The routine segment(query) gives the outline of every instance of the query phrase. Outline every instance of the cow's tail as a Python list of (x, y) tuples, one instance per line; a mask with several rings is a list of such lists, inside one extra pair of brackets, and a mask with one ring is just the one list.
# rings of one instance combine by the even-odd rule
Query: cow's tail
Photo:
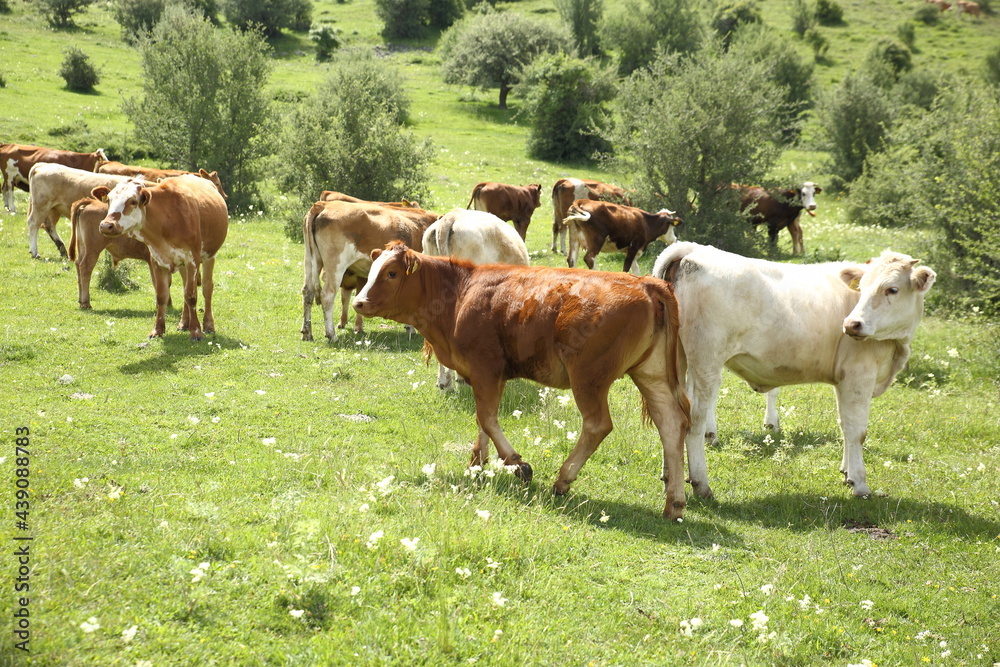
[(320, 274), (323, 267), (322, 255), (319, 250), (315, 237), (315, 218), (325, 209), (318, 201), (303, 218), (304, 254), (304, 284), (303, 291), (304, 295), (311, 292), (315, 301), (319, 302), (321, 291)]
[(657, 258), (654, 264), (652, 275), (655, 277), (673, 284), (676, 280), (677, 271), (677, 267), (680, 261), (692, 252), (697, 249), (698, 245), (694, 243), (678, 241), (668, 246)]
[(70, 219), (71, 227), (71, 234), (67, 251), (68, 259), (75, 262), (78, 254), (77, 250), (78, 238), (78, 230), (79, 218), (83, 209), (87, 204), (89, 200), (83, 200), (75, 203), (71, 209), (71, 215)]
[(469, 202), (466, 207), (466, 209), (472, 209), (473, 202), (475, 202), (480, 196), (483, 184), (477, 184), (474, 188)]
[[(679, 309), (672, 284), (660, 284), (653, 295), (658, 307), (656, 317), (657, 328), (666, 336), (665, 361), (666, 381), (675, 399), (683, 412), (685, 421), (684, 428), (686, 432), (690, 425), (690, 402), (685, 389), (684, 353), (680, 341), (680, 330)], [(642, 419), (647, 426), (651, 421), (646, 400), (642, 400)]]
[(563, 228), (573, 222), (585, 222), (591, 218), (591, 214), (587, 211), (573, 204), (568, 210), (566, 215), (562, 222)]
[(426, 254), (445, 257), (451, 256), (450, 242), (452, 237), (454, 226), (454, 216), (444, 215), (427, 230), (431, 233), (425, 233), (422, 251)]

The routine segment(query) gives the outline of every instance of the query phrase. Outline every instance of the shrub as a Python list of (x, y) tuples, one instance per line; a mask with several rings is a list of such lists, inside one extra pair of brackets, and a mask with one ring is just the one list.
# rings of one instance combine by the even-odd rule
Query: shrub
[(722, 40), (724, 45), (728, 48), (733, 34), (740, 26), (751, 24), (762, 24), (762, 18), (759, 8), (754, 0), (731, 0), (727, 3), (721, 3), (717, 5), (711, 22), (711, 27)]
[(880, 38), (870, 48), (866, 56), (864, 67), (869, 68), (877, 67), (879, 61), (886, 63), (891, 67), (894, 84), (901, 74), (912, 69), (912, 54), (909, 48), (900, 42), (889, 38)]
[(217, 31), (210, 22), (176, 6), (168, 6), (161, 21), (155, 26), (151, 39), (141, 42), (143, 96), (126, 100), (123, 108), (142, 140), (169, 164), (191, 170), (201, 167), (217, 170), (228, 191), (230, 208), (240, 208), (250, 203), (261, 177), (260, 161), (270, 149), (266, 140), (272, 130), (273, 116), (265, 90), (270, 69), (267, 44), (258, 32)]
[[(427, 166), (433, 155), (433, 148), (429, 141), (418, 141), (404, 126), (402, 109), (409, 108), (399, 73), (372, 59), (370, 52), (353, 50), (336, 54), (331, 64), (329, 76), (313, 96), (298, 105), (290, 115), (280, 141), (278, 178), (284, 190), (292, 194), (300, 211), (313, 203), (323, 189), (336, 189), (364, 199), (385, 201), (406, 199), (423, 201), (427, 194)], [(286, 226), (285, 231), (290, 238), (301, 240), (301, 215)]]
[(892, 91), (897, 99), (898, 106), (909, 105), (925, 109), (930, 109), (942, 86), (941, 80), (935, 73), (925, 70), (912, 70), (901, 75)]
[(141, 39), (150, 35), (153, 29), (162, 17), (166, 7), (171, 4), (175, 4), (184, 6), (214, 22), (217, 11), (217, 5), (215, 0), (112, 0), (111, 5), (112, 15), (122, 29), (123, 40), (131, 44), (135, 44)]
[(59, 75), (64, 79), (69, 90), (78, 91), (91, 91), (99, 83), (100, 79), (98, 71), (90, 61), (89, 57), (82, 50), (72, 47), (65, 52)]
[(697, 4), (685, 0), (644, 0), (641, 5), (639, 0), (627, 0), (624, 9), (608, 18), (602, 26), (601, 41), (605, 44), (613, 44), (618, 51), (618, 70), (620, 74), (628, 74), (651, 63), (659, 52), (693, 54), (701, 48), (706, 28)]
[(843, 9), (833, 0), (817, 0), (816, 5), (815, 14), (816, 18), (821, 25), (828, 26), (835, 26), (843, 24)]
[(805, 0), (793, 0), (791, 4), (791, 11), (793, 24), (792, 28), (800, 37), (804, 37), (809, 30), (814, 28), (816, 24), (816, 19), (814, 9), (809, 6)]
[(919, 6), (914, 13), (914, 19), (923, 23), (926, 25), (936, 25), (940, 20), (941, 16), (941, 12), (939, 8), (936, 4), (924, 4)]
[(905, 21), (897, 26), (897, 35), (901, 43), (905, 45), (910, 51), (914, 50), (916, 34), (914, 24), (910, 21)]
[(88, 6), (92, 4), (95, 0), (39, 0), (39, 5), (49, 25), (56, 28), (65, 28), (75, 25), (74, 17), (78, 14), (86, 10)]
[(429, 25), (436, 28), (445, 29), (452, 25), (464, 15), (466, 5), (465, 0), (433, 0), (428, 8), (428, 19)]
[(259, 29), (265, 37), (275, 37), (284, 27), (299, 31), (308, 29), (311, 22), (312, 0), (223, 0), (222, 8), (227, 21), (242, 30)]
[(11, 11), (9, 0), (0, 0), (0, 13), (10, 13)]
[(475, 13), (463, 19), (443, 33), (439, 46), (445, 83), (470, 85), (482, 89), (499, 88), (499, 108), (507, 109), (507, 98), (514, 85), (518, 83), (522, 70), (535, 58), (542, 54), (566, 51), (571, 48), (571, 37), (566, 30), (552, 27), (549, 23), (517, 13), (491, 11)]
[(820, 60), (825, 57), (829, 47), (829, 42), (817, 28), (811, 28), (804, 34), (804, 39), (814, 52), (814, 59)]
[(0, 88), (6, 88), (7, 83), (5, 78), (2, 72), (0, 72)]
[(403, 39), (420, 37), (425, 33), (429, 10), (432, 0), (375, 0), (375, 14), (382, 21), (384, 26), (381, 34), (388, 39)]
[(605, 126), (605, 104), (615, 97), (615, 76), (613, 71), (599, 68), (594, 62), (581, 60), (562, 54), (538, 57), (526, 70), (516, 90), (525, 103), (520, 114), (527, 117), (529, 126), (528, 153), (535, 158), (549, 160), (592, 159), (595, 152), (606, 152), (610, 146), (598, 131)]
[[(648, 207), (675, 209), (685, 219), (684, 238), (752, 255), (761, 236), (748, 234), (750, 227), (732, 205), (728, 191), (719, 186), (733, 182), (760, 182), (781, 154), (778, 141), (780, 123), (772, 100), (781, 97), (764, 64), (749, 62), (737, 54), (707, 51), (698, 60), (662, 55), (648, 69), (635, 72), (622, 86), (613, 105), (616, 121), (609, 134), (620, 172), (632, 175), (639, 196)], [(691, 195), (697, 198), (697, 211), (693, 210)]]
[(991, 52), (986, 55), (984, 62), (983, 76), (987, 83), (996, 86), (1000, 86), (1000, 45), (996, 45)]
[(572, 34), (578, 54), (582, 56), (601, 54), (600, 39), (598, 27), (602, 22), (603, 16), (603, 0), (556, 0), (555, 4), (563, 22), (567, 24)]
[(322, 62), (330, 60), (334, 51), (341, 47), (340, 30), (329, 25), (324, 24), (315, 26), (309, 31), (309, 37), (316, 46), (316, 60)]

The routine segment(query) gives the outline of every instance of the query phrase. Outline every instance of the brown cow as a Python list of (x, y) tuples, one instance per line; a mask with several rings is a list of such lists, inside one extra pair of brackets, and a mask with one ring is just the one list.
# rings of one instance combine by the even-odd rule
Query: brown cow
[(959, 15), (966, 13), (976, 17), (981, 17), (982, 12), (978, 3), (964, 0), (957, 0), (955, 4), (955, 9)]
[(679, 379), (677, 322), (679, 317), (673, 293), (667, 284), (653, 278), (583, 270), (503, 265), (476, 265), (465, 260), (421, 255), (402, 244), (391, 244), (383, 251), (375, 250), (369, 279), (353, 305), (364, 317), (379, 316), (414, 326), (432, 347), (440, 363), (457, 371), (471, 385), (474, 395), (479, 434), (472, 451), (471, 465), (486, 464), (491, 440), (504, 464), (515, 467), (521, 479), (530, 480), (533, 471), (505, 438), (498, 421), (498, 407), (507, 380), (524, 377), (548, 386), (571, 389), (582, 416), (582, 429), (577, 443), (560, 469), (554, 488), (556, 494), (566, 494), (583, 465), (613, 428), (607, 397), (613, 381), (627, 373), (642, 393), (645, 411), (658, 428), (663, 451), (663, 478), (666, 494), (664, 518), (681, 519), (685, 505), (683, 443), (689, 423), (689, 404)]
[(149, 250), (144, 243), (132, 237), (124, 235), (110, 238), (100, 233), (99, 226), (107, 215), (108, 205), (92, 198), (84, 198), (73, 203), (70, 217), (72, 229), (68, 252), (69, 259), (75, 262), (78, 280), (78, 301), (81, 309), (90, 309), (90, 286), (93, 272), (102, 251), (106, 249), (111, 256), (115, 266), (123, 259), (139, 259), (148, 264), (154, 286), (156, 281), (155, 269), (151, 262)]
[(371, 204), (401, 208), (412, 208), (419, 209), (419, 203), (414, 201), (404, 200), (397, 202), (385, 202), (365, 200), (361, 199), (337, 191), (327, 190), (322, 191), (318, 201), (340, 201), (364, 204)]
[(129, 177), (141, 175), (150, 183), (155, 183), (167, 178), (185, 175), (196, 175), (211, 181), (216, 187), (223, 198), (228, 200), (228, 196), (223, 187), (217, 171), (209, 172), (203, 168), (195, 172), (173, 169), (162, 169), (130, 165), (115, 161), (101, 161), (95, 171), (108, 174), (120, 175)]
[(946, 0), (926, 0), (926, 2), (938, 5), (941, 12), (948, 10), (953, 5)]
[[(625, 190), (617, 186), (590, 179), (562, 178), (555, 183), (552, 190), (553, 218), (553, 239), (551, 248), (552, 252), (567, 253), (566, 241), (567, 235), (567, 229), (564, 220), (572, 203), (578, 199), (589, 199), (597, 201), (608, 201), (621, 204), (632, 205)], [(561, 248), (557, 249), (557, 239)]]
[(578, 247), (582, 245), (585, 251), (584, 261), (590, 269), (594, 269), (594, 257), (601, 251), (626, 253), (623, 270), (639, 275), (638, 259), (650, 242), (658, 238), (668, 245), (677, 240), (675, 230), (683, 221), (671, 211), (663, 209), (656, 213), (649, 213), (639, 208), (586, 199), (577, 199), (570, 207), (565, 222), (570, 228), (570, 248), (567, 258), (568, 266), (575, 267)]
[[(397, 208), (342, 201), (315, 202), (302, 221), (305, 250), (304, 268), (302, 341), (313, 340), (311, 320), (312, 305), (314, 301), (323, 305), (325, 336), (333, 343), (338, 337), (333, 324), (333, 304), (339, 287), (344, 308), (340, 323), (346, 326), (346, 306), (352, 290), (364, 283), (371, 265), (370, 252), (392, 241), (401, 241), (419, 249), (424, 231), (437, 219), (438, 215), (419, 209)], [(358, 320), (355, 332), (361, 332), (361, 324)], [(321, 281), (321, 273), (325, 273), (325, 279)]]
[(526, 238), (526, 234), (533, 212), (541, 205), (540, 200), (541, 184), (533, 184), (526, 186), (517, 186), (493, 182), (480, 182), (474, 188), (467, 208), (490, 212), (505, 221), (512, 221), (522, 240)]
[(54, 163), (93, 172), (98, 162), (107, 158), (102, 148), (92, 153), (79, 153), (30, 145), (8, 144), (0, 144), (0, 172), (2, 172), (2, 190), (5, 208), (12, 213), (17, 212), (12, 189), (16, 187), (29, 193), (29, 174), (32, 166), (39, 162)]
[(738, 192), (740, 210), (748, 215), (751, 223), (755, 226), (761, 224), (767, 224), (770, 244), (776, 247), (778, 234), (781, 230), (787, 227), (792, 238), (793, 246), (793, 254), (804, 254), (802, 230), (799, 221), (800, 215), (803, 210), (809, 215), (815, 217), (816, 204), (814, 195), (822, 192), (822, 188), (815, 183), (807, 181), (795, 189), (788, 188), (769, 190), (756, 186), (731, 185), (730, 187)]
[[(156, 319), (150, 337), (162, 336), (165, 329), (165, 313), (169, 297), (170, 273), (180, 268), (184, 286), (184, 307), (179, 330), (190, 330), (191, 340), (203, 340), (203, 332), (214, 333), (215, 325), (212, 310), (213, 274), (216, 255), (225, 240), (228, 229), (228, 213), (225, 201), (211, 182), (197, 176), (179, 176), (150, 186), (140, 177), (128, 179), (110, 190), (106, 187), (95, 188), (93, 195), (96, 199), (108, 201), (108, 214), (100, 224), (100, 232), (109, 238), (127, 234), (146, 243), (156, 268), (154, 281), (157, 305)], [(203, 267), (201, 284), (204, 298), (204, 330), (199, 322), (197, 311), (197, 291), (199, 267)]]

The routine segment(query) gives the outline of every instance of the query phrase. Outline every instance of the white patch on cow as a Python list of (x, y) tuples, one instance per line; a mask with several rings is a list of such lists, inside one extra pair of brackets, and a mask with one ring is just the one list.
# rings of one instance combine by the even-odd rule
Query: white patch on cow
[(816, 210), (817, 206), (815, 199), (815, 190), (816, 184), (813, 182), (805, 182), (800, 190), (800, 194), (803, 207), (808, 211)]
[(590, 192), (588, 187), (580, 179), (570, 178), (566, 179), (574, 186), (574, 199), (588, 199)]
[(379, 257), (374, 261), (370, 269), (367, 281), (355, 300), (357, 302), (363, 302), (367, 300), (367, 295), (374, 283), (377, 279), (381, 269), (393, 254), (387, 251), (383, 251)]
[(916, 261), (907, 256), (891, 252), (887, 250), (867, 268), (858, 285), (860, 294), (859, 301), (844, 321), (844, 332), (857, 339), (887, 340), (912, 339), (923, 311), (923, 295), (929, 290), (936, 278), (935, 272), (927, 267), (913, 268)]
[[(116, 213), (120, 215), (118, 221), (124, 233), (133, 232), (141, 228), (144, 216), (142, 208), (136, 205), (130, 207), (129, 203), (137, 199), (140, 191), (146, 184), (144, 179), (130, 179), (118, 184), (108, 195), (108, 217)], [(130, 210), (126, 214), (126, 208)]]
[(7, 163), (5, 167), (5, 171), (7, 179), (7, 186), (3, 192), (5, 208), (16, 214), (16, 207), (14, 202), (13, 189), (17, 179), (20, 175), (15, 158), (8, 158)]

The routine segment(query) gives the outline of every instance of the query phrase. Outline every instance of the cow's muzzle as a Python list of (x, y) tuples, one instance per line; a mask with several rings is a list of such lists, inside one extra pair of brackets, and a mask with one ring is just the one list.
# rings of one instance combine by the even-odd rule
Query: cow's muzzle
[(371, 302), (365, 299), (355, 299), (352, 305), (355, 311), (359, 314), (366, 317), (372, 316), (374, 310), (373, 305)]
[(114, 237), (122, 235), (123, 230), (120, 224), (116, 221), (104, 220), (99, 224), (99, 230), (103, 236)]
[(868, 334), (864, 332), (864, 322), (861, 320), (850, 318), (844, 319), (843, 330), (845, 334), (856, 340), (864, 340), (868, 338)]

